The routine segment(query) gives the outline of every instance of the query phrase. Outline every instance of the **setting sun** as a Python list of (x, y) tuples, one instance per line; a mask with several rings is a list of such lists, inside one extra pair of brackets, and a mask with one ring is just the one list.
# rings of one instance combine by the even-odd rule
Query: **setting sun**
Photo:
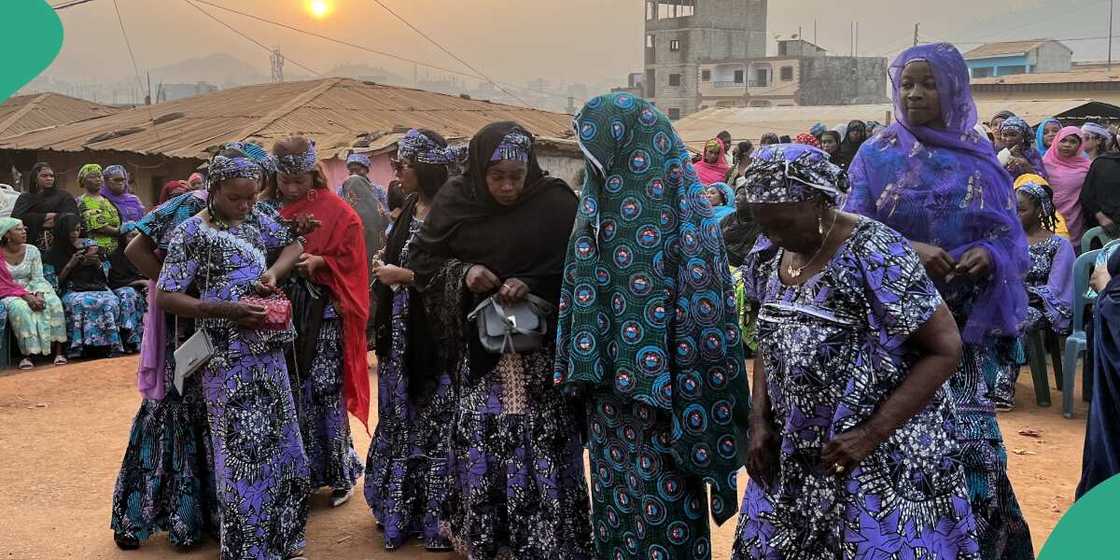
[(307, 3), (307, 8), (311, 15), (316, 18), (324, 18), (331, 12), (331, 6), (328, 0), (309, 0)]

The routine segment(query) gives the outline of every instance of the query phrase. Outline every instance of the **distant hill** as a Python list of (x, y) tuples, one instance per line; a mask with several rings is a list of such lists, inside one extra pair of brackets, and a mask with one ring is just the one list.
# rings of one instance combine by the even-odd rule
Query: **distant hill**
[(343, 64), (326, 71), (325, 75), (333, 77), (343, 77), (366, 81), (371, 81), (386, 85), (405, 86), (411, 86), (412, 82), (411, 78), (405, 78), (398, 74), (380, 67), (373, 67), (363, 64)]
[(231, 55), (220, 53), (198, 58), (193, 58), (165, 66), (151, 69), (153, 88), (160, 82), (179, 83), (208, 82), (224, 88), (270, 81), (271, 72), (268, 59), (262, 55), (260, 61), (253, 60), (257, 64), (252, 64)]

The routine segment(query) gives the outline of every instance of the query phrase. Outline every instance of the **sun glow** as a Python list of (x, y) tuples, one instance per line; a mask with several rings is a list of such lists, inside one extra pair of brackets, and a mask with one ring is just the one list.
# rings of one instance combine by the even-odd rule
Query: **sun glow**
[(309, 0), (307, 3), (307, 10), (312, 16), (318, 19), (325, 18), (332, 10), (332, 6), (328, 0)]

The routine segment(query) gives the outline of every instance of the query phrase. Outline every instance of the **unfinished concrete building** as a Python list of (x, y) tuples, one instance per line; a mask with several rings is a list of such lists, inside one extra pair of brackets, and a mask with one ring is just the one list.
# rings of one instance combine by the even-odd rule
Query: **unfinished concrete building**
[(700, 101), (698, 94), (701, 64), (715, 60), (766, 57), (767, 0), (646, 0), (645, 45), (645, 96), (656, 104), (674, 120), (698, 110)]

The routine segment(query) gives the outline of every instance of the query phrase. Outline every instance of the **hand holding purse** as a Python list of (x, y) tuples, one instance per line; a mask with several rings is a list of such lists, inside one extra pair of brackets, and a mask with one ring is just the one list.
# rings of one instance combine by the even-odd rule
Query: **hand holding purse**
[(526, 300), (511, 306), (504, 306), (494, 297), (488, 298), (479, 304), (468, 316), (468, 320), (476, 321), (481, 345), (489, 352), (498, 354), (530, 352), (541, 348), (548, 333), (547, 322), (556, 309), (551, 303), (529, 293)]

